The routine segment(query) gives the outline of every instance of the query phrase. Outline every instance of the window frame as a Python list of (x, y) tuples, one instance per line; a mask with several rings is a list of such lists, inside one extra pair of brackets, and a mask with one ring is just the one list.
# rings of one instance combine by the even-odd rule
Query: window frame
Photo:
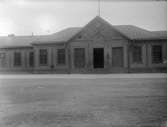
[(1, 67), (5, 67), (6, 65), (6, 53), (4, 52), (0, 52), (0, 60), (1, 64), (0, 62)]
[(0, 52), (0, 59), (4, 59), (6, 57), (6, 53), (4, 52)]
[[(156, 44), (151, 46), (151, 62), (152, 64), (162, 64), (163, 63), (163, 46), (159, 44)], [(154, 47), (160, 47), (160, 54), (159, 54), (160, 58), (157, 57), (157, 56), (155, 56), (155, 52), (153, 51), (154, 50)], [(157, 57), (156, 59), (155, 57)], [(156, 53), (157, 53), (157, 50)], [(156, 55), (158, 55), (156, 54)], [(154, 54), (153, 53), (154, 53)], [(156, 60), (157, 59), (157, 60)], [(158, 60), (159, 59), (159, 60)]]
[[(39, 65), (42, 66), (47, 66), (48, 64), (48, 50), (45, 48), (41, 48), (43, 49), (39, 49)], [(45, 53), (42, 53), (42, 51), (45, 51)]]
[[(57, 49), (57, 50), (56, 54), (57, 52), (56, 64), (59, 65), (66, 65), (66, 52), (65, 48), (64, 48)], [(63, 49), (63, 53), (61, 52)], [(61, 59), (62, 57), (63, 55), (63, 59)]]
[[(132, 63), (135, 64), (143, 64), (143, 52), (142, 54), (143, 50), (143, 46), (141, 45), (133, 45), (132, 50)], [(135, 48), (136, 48), (136, 49), (135, 50)], [(141, 50), (138, 50), (139, 49)]]
[[(79, 69), (84, 69), (86, 66), (86, 54), (84, 53), (86, 53), (86, 49), (82, 47), (75, 47), (73, 50), (73, 58), (74, 56), (73, 62), (74, 68)], [(76, 58), (75, 60), (76, 56), (75, 53), (76, 55), (75, 51), (76, 53), (76, 49), (82, 49), (84, 52), (83, 51), (84, 56), (83, 57), (79, 57), (79, 58), (83, 58), (84, 62), (82, 62), (83, 64), (83, 66), (78, 66), (76, 63)], [(78, 53), (77, 52), (77, 54), (78, 54)], [(77, 65), (77, 66), (76, 67), (76, 65)]]
[[(15, 53), (14, 51), (14, 62), (13, 63), (14, 67), (21, 67), (22, 65), (22, 56), (21, 52), (16, 51)], [(18, 56), (17, 57), (17, 55), (18, 55)], [(18, 61), (19, 61), (19, 62), (18, 63)]]
[(29, 52), (29, 67), (33, 67), (34, 65), (34, 52)]

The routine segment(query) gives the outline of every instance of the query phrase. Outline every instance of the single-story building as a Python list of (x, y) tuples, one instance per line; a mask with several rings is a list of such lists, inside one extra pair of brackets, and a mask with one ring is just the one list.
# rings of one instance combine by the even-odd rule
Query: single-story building
[(13, 71), (23, 71), (37, 73), (104, 73), (114, 73), (147, 72), (167, 72), (167, 31), (150, 31), (131, 25), (112, 25), (103, 19), (101, 17), (97, 16), (85, 26), (81, 28), (77, 27), (68, 28), (56, 33), (48, 35), (33, 36), (17, 36), (13, 35), (2, 37), (0, 37), (0, 72)]

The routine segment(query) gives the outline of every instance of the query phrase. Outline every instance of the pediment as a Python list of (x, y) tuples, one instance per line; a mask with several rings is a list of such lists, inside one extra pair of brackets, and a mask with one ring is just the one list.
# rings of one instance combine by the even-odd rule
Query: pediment
[(73, 39), (74, 40), (86, 40), (101, 39), (105, 40), (120, 39), (124, 38), (118, 31), (114, 29), (114, 27), (99, 17), (97, 17), (90, 22), (84, 27), (82, 29)]

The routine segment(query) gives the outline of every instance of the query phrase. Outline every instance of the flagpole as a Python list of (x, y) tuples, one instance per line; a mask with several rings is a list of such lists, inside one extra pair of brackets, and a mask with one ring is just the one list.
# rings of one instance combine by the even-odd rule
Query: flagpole
[(100, 16), (100, 0), (98, 0), (98, 16)]

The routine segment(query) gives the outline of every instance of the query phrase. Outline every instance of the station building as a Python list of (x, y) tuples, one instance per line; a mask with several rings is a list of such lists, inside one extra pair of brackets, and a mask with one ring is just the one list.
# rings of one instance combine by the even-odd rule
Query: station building
[(83, 27), (74, 27), (68, 28), (56, 33), (48, 35), (30, 36), (18, 36), (12, 35), (8, 36), (0, 37), (0, 72), (19, 72), (42, 73), (121, 73), (144, 72), (167, 72), (167, 31), (150, 31), (131, 25), (112, 25), (103, 19), (101, 17), (97, 16), (86, 25)]

